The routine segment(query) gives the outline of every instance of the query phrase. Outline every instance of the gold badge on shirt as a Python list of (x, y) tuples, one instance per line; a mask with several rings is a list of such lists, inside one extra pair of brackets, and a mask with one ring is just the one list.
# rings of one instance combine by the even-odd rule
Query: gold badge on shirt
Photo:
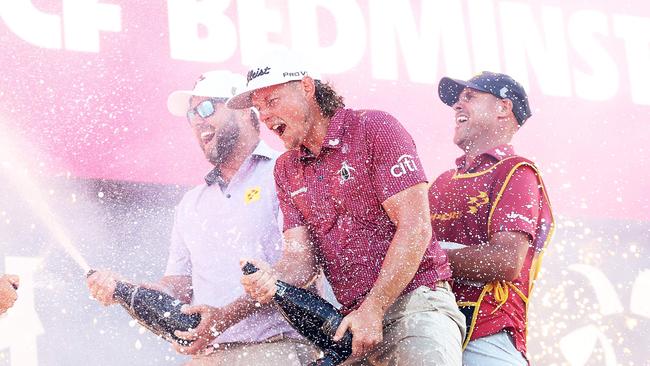
[(476, 196), (470, 196), (468, 202), (469, 208), (468, 213), (472, 214), (476, 214), (478, 212), (478, 208), (488, 203), (489, 203), (489, 197), (487, 193), (488, 192), (480, 191), (479, 190), (479, 194)]
[(244, 200), (246, 204), (247, 204), (258, 201), (260, 198), (261, 187), (253, 187), (246, 190), (244, 196)]

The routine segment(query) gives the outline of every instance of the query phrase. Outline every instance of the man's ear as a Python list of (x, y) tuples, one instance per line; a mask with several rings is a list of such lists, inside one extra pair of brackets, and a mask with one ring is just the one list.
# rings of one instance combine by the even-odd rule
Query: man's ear
[(233, 111), (237, 117), (237, 120), (240, 121), (247, 121), (250, 119), (251, 115), (251, 109), (247, 108), (245, 109), (241, 109), (233, 110)]
[(315, 80), (308, 76), (305, 76), (301, 81), (301, 85), (307, 97), (312, 97), (315, 93)]
[(509, 99), (499, 99), (498, 102), (497, 110), (499, 114), (499, 117), (506, 117), (511, 113), (512, 113), (513, 104), (511, 100)]

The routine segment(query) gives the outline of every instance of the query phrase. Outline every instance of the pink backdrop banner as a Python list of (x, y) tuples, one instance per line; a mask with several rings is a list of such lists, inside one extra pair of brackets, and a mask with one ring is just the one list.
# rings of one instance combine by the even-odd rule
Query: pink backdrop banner
[[(34, 146), (23, 153), (39, 156), (43, 169), (54, 175), (171, 184), (195, 184), (209, 170), (184, 120), (170, 116), (165, 106), (167, 96), (172, 90), (189, 88), (203, 71), (222, 68), (244, 73), (255, 56), (273, 47), (287, 47), (313, 56), (325, 76), (343, 94), (349, 107), (387, 110), (401, 120), (413, 135), (430, 180), (451, 166), (460, 152), (452, 143), (453, 113), (437, 97), (437, 81), (445, 75), (466, 79), (483, 70), (507, 72), (527, 86), (534, 114), (514, 141), (518, 152), (537, 161), (543, 171), (556, 212), (568, 216), (650, 220), (650, 181), (645, 178), (650, 167), (648, 148), (650, 141), (650, 91), (650, 3), (639, 1), (596, 2), (572, 1), (323, 1), (309, 0), (181, 1), (36, 1), (12, 0), (0, 4), (0, 125), (21, 134)], [(265, 139), (279, 148), (279, 140), (263, 131)]]

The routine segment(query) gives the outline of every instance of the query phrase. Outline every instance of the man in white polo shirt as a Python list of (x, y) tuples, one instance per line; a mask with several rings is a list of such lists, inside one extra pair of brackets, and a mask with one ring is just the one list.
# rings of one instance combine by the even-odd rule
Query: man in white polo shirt
[[(279, 154), (260, 140), (258, 115), (251, 109), (241, 110), (228, 109), (225, 103), (244, 82), (243, 77), (226, 71), (212, 71), (201, 75), (192, 91), (178, 91), (171, 93), (168, 99), (168, 108), (173, 115), (186, 117), (207, 159), (215, 166), (205, 178), (205, 182), (186, 193), (176, 210), (167, 267), (164, 277), (156, 284), (147, 286), (161, 290), (193, 305), (183, 310), (188, 313), (200, 313), (203, 319), (194, 331), (177, 333), (178, 337), (195, 340), (189, 347), (174, 346), (179, 352), (194, 355), (188, 365), (299, 365), (307, 363), (315, 358), (314, 348), (299, 337), (273, 306), (260, 306), (245, 295), (239, 282), (241, 273), (238, 260), (244, 256), (276, 262), (281, 255), (282, 239), (278, 220), (279, 208), (273, 175), (275, 161)], [(112, 297), (118, 275), (107, 271), (99, 271), (87, 279), (92, 296), (105, 305), (116, 303)]]

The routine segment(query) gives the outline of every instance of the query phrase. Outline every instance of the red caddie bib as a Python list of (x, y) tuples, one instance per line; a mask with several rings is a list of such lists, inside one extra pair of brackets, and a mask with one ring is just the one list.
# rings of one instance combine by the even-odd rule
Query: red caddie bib
[[(533, 244), (527, 253), (522, 269), (518, 278), (511, 282), (505, 281), (495, 281), (488, 283), (476, 283), (455, 281), (453, 287), (460, 309), (466, 315), (468, 331), (463, 348), (472, 340), (497, 333), (506, 328), (513, 336), (516, 348), (525, 356), (526, 352), (526, 330), (528, 298), (539, 269), (544, 250), (552, 234), (554, 223), (548, 197), (539, 171), (531, 161), (519, 156), (511, 156), (499, 161), (487, 169), (472, 173), (460, 174), (454, 169), (443, 174), (430, 186), (429, 195), (433, 230), (438, 240), (454, 242), (470, 246), (487, 243), (494, 232), (504, 230), (517, 230), (497, 227), (491, 221), (498, 210), (503, 209), (498, 205), (504, 193), (516, 188), (516, 182), (510, 182), (517, 169), (524, 167), (532, 167), (538, 182), (539, 202), (531, 202), (531, 205), (539, 205), (539, 214), (535, 222), (531, 222), (533, 229)], [(523, 215), (513, 212), (506, 215), (514, 220), (527, 220)]]

